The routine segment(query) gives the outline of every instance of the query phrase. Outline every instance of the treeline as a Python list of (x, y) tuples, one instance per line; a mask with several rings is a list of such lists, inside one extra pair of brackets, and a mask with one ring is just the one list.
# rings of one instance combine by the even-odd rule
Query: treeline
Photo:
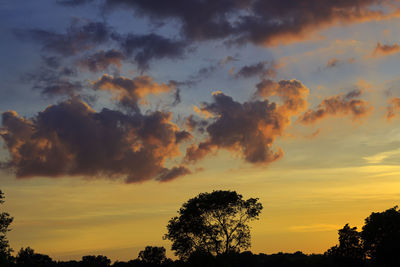
[[(178, 216), (172, 217), (167, 226), (167, 234), (163, 237), (173, 242), (171, 248), (180, 259), (173, 260), (166, 257), (166, 251), (164, 247), (150, 246), (145, 247), (139, 254), (137, 258), (126, 262), (117, 261), (112, 264), (110, 259), (102, 255), (84, 255), (80, 261), (55, 261), (47, 255), (37, 253), (29, 247), (20, 249), (14, 257), (6, 236), (13, 219), (7, 212), (0, 213), (0, 267), (79, 267), (83, 266), (104, 267), (121, 267), (125, 266), (138, 267), (184, 267), (188, 266), (201, 267), (304, 267), (348, 267), (400, 267), (400, 212), (397, 206), (381, 212), (374, 212), (365, 219), (365, 224), (360, 231), (347, 224), (338, 231), (338, 244), (330, 248), (323, 254), (306, 255), (301, 252), (291, 253), (279, 253), (270, 255), (262, 254), (253, 254), (249, 251), (241, 252), (250, 247), (250, 228), (247, 223), (257, 219), (263, 207), (256, 198), (245, 199), (234, 191), (214, 191), (210, 193), (203, 193), (187, 201), (178, 212)], [(4, 202), (3, 194), (0, 190), (0, 205)]]
[[(158, 254), (150, 254), (139, 258), (125, 262), (117, 261), (111, 264), (111, 260), (105, 256), (97, 255), (83, 256), (80, 261), (55, 261), (46, 255), (36, 253), (30, 248), (21, 249), (16, 257), (11, 257), (9, 262), (0, 266), (11, 267), (29, 267), (33, 266), (42, 267), (190, 267), (254, 267), (262, 267), (266, 266), (275, 267), (319, 267), (324, 266), (328, 267), (343, 266), (357, 266), (348, 264), (344, 265), (336, 262), (335, 258), (325, 254), (320, 254), (306, 255), (301, 252), (297, 252), (292, 254), (286, 253), (279, 253), (270, 255), (262, 254), (254, 254), (248, 251), (240, 253), (231, 253), (215, 256), (204, 253), (195, 253), (186, 260), (171, 260), (165, 256), (165, 249), (161, 247), (146, 247), (146, 250), (150, 249), (153, 250), (164, 251), (164, 253)], [(366, 266), (372, 266), (369, 262), (365, 262)]]

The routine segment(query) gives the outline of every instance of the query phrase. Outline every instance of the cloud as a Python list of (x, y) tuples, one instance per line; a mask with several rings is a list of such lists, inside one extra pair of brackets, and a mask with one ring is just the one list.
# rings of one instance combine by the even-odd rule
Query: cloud
[[(234, 101), (231, 97), (219, 92), (213, 93), (213, 103), (203, 103), (199, 110), (203, 113), (210, 114), (209, 123), (206, 129), (208, 136), (205, 140), (197, 144), (193, 144), (187, 148), (185, 158), (186, 162), (195, 162), (203, 158), (208, 154), (219, 149), (226, 149), (237, 152), (243, 157), (245, 161), (255, 164), (267, 164), (280, 159), (283, 155), (283, 151), (278, 148), (275, 151), (272, 146), (277, 137), (281, 136), (290, 123), (290, 117), (296, 114), (305, 108), (304, 98), (308, 95), (308, 89), (298, 81), (293, 80), (289, 81), (283, 80), (279, 82), (272, 82), (268, 92), (264, 89), (262, 96), (267, 97), (275, 95), (283, 99), (283, 103), (281, 105), (265, 100), (257, 100), (241, 103)], [(262, 88), (266, 88), (265, 83)]]
[(364, 157), (362, 158), (370, 164), (377, 164), (382, 162), (386, 159), (400, 154), (400, 149), (394, 149), (396, 150), (387, 151), (375, 154), (375, 155)]
[(129, 34), (125, 36), (118, 36), (114, 37), (119, 42), (122, 49), (128, 57), (134, 56), (133, 57), (141, 71), (147, 70), (149, 67), (149, 62), (154, 59), (159, 59), (168, 58), (172, 59), (179, 58), (183, 56), (189, 44), (187, 42), (180, 40), (175, 40), (167, 38), (157, 34), (152, 33), (143, 35)]
[(340, 116), (351, 115), (354, 119), (358, 119), (365, 116), (369, 115), (372, 109), (368, 102), (360, 99), (354, 99), (361, 96), (362, 91), (357, 89), (352, 91), (345, 95), (342, 94), (334, 96), (329, 97), (325, 99), (314, 109), (310, 109), (308, 110), (298, 118), (298, 122), (305, 124), (312, 124), (328, 116)]
[(387, 108), (386, 117), (389, 120), (395, 117), (397, 112), (399, 112), (400, 110), (400, 98), (396, 97), (395, 97), (388, 99), (388, 104), (389, 104)]
[(178, 167), (174, 167), (171, 169), (170, 170), (166, 169), (164, 173), (163, 171), (162, 173), (157, 179), (158, 181), (163, 182), (167, 182), (172, 180), (178, 177), (190, 174), (191, 172), (189, 169), (184, 166), (180, 166)]
[(125, 57), (121, 52), (114, 49), (110, 49), (112, 50), (104, 51), (102, 50), (79, 60), (78, 63), (80, 66), (89, 70), (92, 72), (104, 71), (105, 70), (111, 65), (113, 65), (119, 68), (121, 67), (121, 62)]
[(71, 96), (75, 95), (83, 89), (83, 84), (79, 81), (74, 80), (71, 78), (77, 75), (77, 71), (73, 68), (62, 66), (61, 62), (58, 58), (52, 57), (43, 57), (44, 66), (42, 66), (35, 72), (25, 74), (22, 78), (22, 81), (27, 82), (33, 83), (32, 89), (40, 91), (42, 95), (51, 97), (64, 95)]
[(190, 134), (181, 130), (171, 122), (172, 113), (156, 111), (145, 115), (137, 113), (128, 115), (121, 112), (104, 108), (101, 112), (97, 112), (80, 99), (73, 98), (58, 104), (50, 106), (31, 119), (20, 117), (15, 111), (9, 111), (2, 114), (2, 125), (0, 135), (10, 155), (10, 160), (2, 164), (15, 172), (17, 178), (25, 178), (39, 176), (51, 177), (74, 176), (115, 179), (124, 178), (127, 183), (140, 182), (153, 179), (167, 181), (191, 172), (182, 166), (173, 167), (169, 169), (164, 166), (166, 160), (180, 155), (179, 147), (180, 143), (190, 138)]
[(236, 78), (248, 78), (256, 76), (262, 77), (274, 77), (278, 74), (274, 66), (267, 67), (268, 62), (267, 61), (263, 61), (251, 65), (247, 65), (242, 67), (235, 75)]
[(355, 58), (350, 58), (346, 60), (339, 59), (335, 58), (333, 58), (329, 60), (326, 66), (326, 68), (334, 68), (339, 66), (345, 63), (347, 63), (351, 64), (355, 62)]
[(20, 30), (16, 30), (16, 35), (23, 39), (31, 39), (42, 44), (42, 50), (45, 52), (52, 52), (64, 56), (70, 56), (78, 54), (78, 53), (92, 48), (109, 40), (111, 33), (111, 29), (105, 24), (101, 22), (86, 22), (76, 19), (67, 29), (65, 33), (57, 33), (40, 29)]
[[(190, 2), (183, 0), (172, 1), (156, 0), (152, 1), (130, 0), (106, 0), (105, 9), (120, 7), (126, 8), (131, 7), (137, 14), (146, 15), (155, 21), (170, 21), (171, 19), (180, 23), (180, 31), (185, 38), (191, 41), (197, 41), (225, 39), (230, 43), (251, 43), (259, 45), (269, 45), (279, 42), (289, 42), (304, 38), (317, 30), (336, 24), (349, 24), (382, 19), (397, 15), (392, 4), (396, 3), (396, 0), (367, 0), (363, 1), (355, 0), (343, 1), (329, 0), (321, 2), (320, 0), (296, 1), (288, 0), (223, 0), (217, 1), (209, 0)], [(380, 9), (375, 8), (380, 5)]]
[(272, 96), (277, 96), (283, 101), (283, 105), (279, 107), (284, 112), (288, 112), (292, 114), (296, 114), (302, 111), (307, 107), (307, 103), (306, 98), (309, 93), (309, 89), (300, 82), (296, 80), (282, 80), (278, 82), (268, 79), (264, 79), (256, 85), (257, 89), (256, 94), (257, 95), (264, 98), (268, 98)]
[(226, 57), (222, 59), (219, 61), (219, 65), (223, 65), (222, 66), (227, 64), (231, 62), (238, 61), (238, 58), (234, 56), (226, 56)]
[(163, 83), (161, 84), (154, 82), (150, 76), (142, 75), (144, 76), (138, 76), (133, 79), (128, 78), (120, 76), (121, 77), (116, 77), (105, 74), (96, 81), (93, 82), (93, 87), (98, 90), (104, 90), (112, 92), (115, 95), (118, 102), (120, 104), (124, 107), (132, 110), (136, 112), (140, 112), (138, 104), (139, 104), (139, 100), (143, 100), (144, 97), (149, 94), (157, 94), (165, 92), (169, 92), (175, 88), (174, 84), (167, 84)]
[(373, 56), (377, 57), (380, 56), (385, 56), (391, 54), (397, 53), (400, 52), (400, 47), (398, 44), (388, 45), (382, 45), (382, 44), (378, 42), (376, 47), (373, 53)]

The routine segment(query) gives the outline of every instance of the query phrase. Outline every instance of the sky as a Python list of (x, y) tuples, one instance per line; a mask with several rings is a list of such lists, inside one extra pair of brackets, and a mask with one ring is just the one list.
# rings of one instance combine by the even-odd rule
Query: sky
[(235, 190), (246, 198), (257, 197), (264, 206), (260, 219), (252, 223), (252, 252), (257, 253), (295, 252), (322, 253), (337, 243), (337, 231), (347, 223), (360, 229), (371, 212), (384, 210), (397, 205), (400, 193), (400, 130), (398, 126), (400, 113), (400, 40), (400, 1), (396, 0), (278, 0), (62, 0), (12, 1), (0, 0), (0, 114), (0, 189), (6, 194), (4, 209), (15, 218), (8, 238), (15, 251), (28, 246), (57, 260), (80, 259), (83, 255), (102, 254), (114, 260), (135, 259), (139, 251), (148, 245), (166, 247), (168, 256), (173, 256), (169, 241), (163, 239), (167, 224), (184, 202), (200, 193), (216, 190)]

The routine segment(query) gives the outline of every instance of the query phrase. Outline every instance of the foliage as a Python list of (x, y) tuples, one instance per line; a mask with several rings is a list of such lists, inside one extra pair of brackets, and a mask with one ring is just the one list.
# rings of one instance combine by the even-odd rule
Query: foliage
[(110, 266), (111, 262), (112, 261), (105, 256), (101, 255), (93, 256), (95, 255), (89, 255), (87, 256), (83, 256), (82, 259), (82, 264), (83, 266), (104, 267)]
[(361, 239), (361, 234), (357, 231), (357, 227), (351, 227), (347, 223), (343, 228), (338, 231), (339, 237), (339, 245), (335, 245), (326, 252), (325, 251), (325, 255), (333, 258), (335, 262), (339, 263), (343, 266), (362, 266), (365, 258), (364, 252)]
[(17, 255), (16, 260), (17, 266), (24, 267), (29, 267), (33, 266), (38, 267), (45, 267), (54, 266), (54, 263), (50, 257), (46, 255), (42, 254), (35, 253), (34, 250), (29, 247), (24, 248), (21, 248)]
[(143, 262), (148, 264), (155, 265), (160, 265), (167, 261), (166, 252), (166, 251), (164, 247), (146, 246), (144, 250), (139, 252), (138, 259)]
[(167, 226), (168, 233), (163, 237), (172, 241), (172, 249), (181, 259), (187, 259), (194, 251), (215, 255), (219, 255), (237, 251), (250, 247), (250, 231), (249, 222), (257, 219), (263, 207), (256, 197), (244, 201), (242, 196), (234, 191), (214, 191), (211, 193), (202, 193), (186, 202), (179, 211), (179, 216), (173, 217), (169, 222)]
[[(7, 239), (6, 235), (8, 231), (10, 231), (9, 227), (13, 220), (13, 219), (9, 214), (5, 212), (1, 212), (0, 215), (0, 261), (3, 261), (10, 257), (12, 250), (9, 245), (9, 241)], [(4, 195), (2, 191), (0, 189), (0, 204), (4, 204)]]
[(368, 256), (377, 263), (388, 266), (400, 266), (400, 212), (397, 206), (382, 212), (373, 212), (370, 216), (365, 219), (365, 225), (363, 226), (361, 235), (364, 243), (364, 247)]

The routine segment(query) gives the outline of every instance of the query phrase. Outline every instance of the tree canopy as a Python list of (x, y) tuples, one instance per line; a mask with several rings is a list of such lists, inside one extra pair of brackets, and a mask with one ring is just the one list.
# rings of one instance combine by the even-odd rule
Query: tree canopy
[(257, 198), (250, 198), (244, 201), (243, 196), (234, 191), (214, 191), (211, 193), (202, 193), (184, 203), (178, 212), (179, 216), (171, 218), (167, 226), (168, 233), (164, 237), (172, 241), (172, 248), (177, 256), (184, 259), (189, 257), (194, 252), (202, 252), (217, 255), (226, 254), (230, 252), (237, 252), (243, 249), (250, 247), (250, 231), (249, 222), (258, 219), (263, 207)]
[(339, 245), (332, 246), (325, 254), (325, 255), (333, 258), (335, 262), (339, 263), (340, 265), (347, 266), (362, 266), (364, 261), (365, 257), (364, 251), (361, 239), (361, 234), (357, 231), (357, 227), (351, 227), (347, 223), (342, 229), (338, 230), (339, 238)]
[(146, 263), (154, 265), (160, 265), (164, 263), (167, 259), (166, 254), (166, 249), (163, 247), (150, 246), (146, 246), (145, 249), (139, 252), (138, 259), (143, 262)]
[(370, 216), (365, 219), (365, 225), (363, 226), (361, 235), (363, 240), (364, 246), (367, 256), (377, 263), (388, 266), (400, 266), (400, 258), (399, 254), (400, 250), (400, 212), (397, 206), (394, 207), (382, 212), (373, 212)]

